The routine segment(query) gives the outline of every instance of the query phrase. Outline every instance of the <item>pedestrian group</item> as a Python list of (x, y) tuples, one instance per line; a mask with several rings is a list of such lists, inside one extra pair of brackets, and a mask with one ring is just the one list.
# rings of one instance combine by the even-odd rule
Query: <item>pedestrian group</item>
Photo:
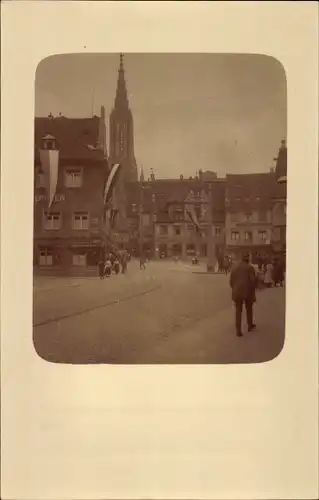
[(115, 253), (111, 252), (106, 255), (105, 259), (101, 259), (98, 264), (98, 268), (99, 274), (100, 279), (104, 279), (106, 277), (110, 277), (112, 273), (118, 274), (120, 273), (125, 274), (127, 270), (127, 264), (130, 259), (130, 256), (126, 250), (122, 251)]

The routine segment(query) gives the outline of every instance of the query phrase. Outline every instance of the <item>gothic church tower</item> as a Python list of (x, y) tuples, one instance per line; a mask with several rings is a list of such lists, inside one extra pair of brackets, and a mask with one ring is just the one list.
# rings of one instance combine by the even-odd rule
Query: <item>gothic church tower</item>
[(109, 164), (121, 163), (123, 167), (122, 172), (122, 179), (124, 183), (128, 181), (137, 181), (138, 177), (137, 166), (134, 151), (134, 139), (133, 118), (132, 113), (129, 107), (126, 85), (123, 58), (123, 53), (120, 56), (120, 64), (118, 72), (118, 76), (116, 93), (114, 105), (110, 115), (109, 132), (110, 130), (109, 145)]
[(134, 141), (133, 118), (129, 105), (126, 86), (123, 59), (123, 54), (121, 54), (119, 67), (116, 93), (114, 105), (109, 118), (109, 157), (108, 162), (110, 166), (119, 162), (122, 167), (114, 190), (112, 202), (113, 208), (117, 210), (117, 215), (115, 220), (114, 229), (115, 233), (121, 235), (121, 241), (127, 240), (129, 232), (126, 211), (127, 189), (127, 182), (134, 181), (138, 181), (138, 174), (136, 161), (134, 151)]

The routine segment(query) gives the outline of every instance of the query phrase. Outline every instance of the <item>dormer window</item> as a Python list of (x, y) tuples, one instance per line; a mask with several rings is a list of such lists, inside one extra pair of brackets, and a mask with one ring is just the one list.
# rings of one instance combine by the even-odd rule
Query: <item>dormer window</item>
[(55, 137), (49, 134), (48, 134), (42, 138), (42, 149), (51, 150), (53, 150), (57, 149), (57, 146)]

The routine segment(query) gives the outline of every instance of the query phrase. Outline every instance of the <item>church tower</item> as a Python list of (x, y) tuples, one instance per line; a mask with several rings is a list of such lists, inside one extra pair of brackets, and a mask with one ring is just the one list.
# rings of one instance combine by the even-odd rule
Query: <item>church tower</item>
[(110, 115), (109, 132), (110, 130), (109, 145), (109, 164), (122, 163), (122, 179), (124, 183), (128, 181), (138, 181), (138, 174), (136, 161), (134, 151), (134, 140), (133, 117), (129, 105), (126, 86), (123, 58), (123, 53), (120, 56), (120, 64), (118, 72), (118, 76), (116, 93), (114, 105)]

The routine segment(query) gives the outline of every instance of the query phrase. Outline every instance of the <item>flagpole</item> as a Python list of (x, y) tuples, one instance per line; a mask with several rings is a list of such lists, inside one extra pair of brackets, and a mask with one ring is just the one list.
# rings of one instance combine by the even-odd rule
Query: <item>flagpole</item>
[(92, 95), (91, 110), (91, 114), (92, 118), (94, 116), (94, 112), (95, 98), (95, 87), (94, 85)]
[(208, 216), (209, 223), (207, 239), (207, 272), (213, 272), (215, 268), (216, 259), (215, 250), (215, 237), (213, 234), (213, 216), (212, 191), (212, 187), (210, 183), (209, 185), (209, 212)]
[(143, 200), (143, 187), (141, 182), (140, 187), (140, 208), (139, 212), (140, 216), (139, 225), (140, 225), (139, 244), (139, 254), (140, 258), (142, 256), (143, 246)]

